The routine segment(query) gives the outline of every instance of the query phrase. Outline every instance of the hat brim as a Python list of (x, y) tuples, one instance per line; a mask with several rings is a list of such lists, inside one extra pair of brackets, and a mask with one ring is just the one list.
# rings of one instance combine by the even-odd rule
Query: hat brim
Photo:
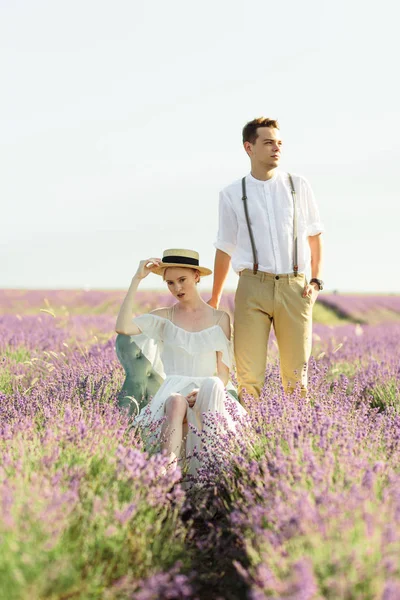
[(163, 263), (162, 266), (156, 268), (151, 271), (155, 274), (162, 276), (167, 268), (188, 268), (198, 270), (201, 276), (206, 276), (212, 274), (212, 270), (205, 267), (190, 265), (174, 263)]

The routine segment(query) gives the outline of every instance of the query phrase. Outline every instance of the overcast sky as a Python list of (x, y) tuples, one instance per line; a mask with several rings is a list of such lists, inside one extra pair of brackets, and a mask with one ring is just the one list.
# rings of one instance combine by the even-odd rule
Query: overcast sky
[[(307, 176), (314, 190), (325, 227), (326, 256), (324, 274), (327, 288), (343, 291), (400, 291), (399, 245), (400, 125), (398, 4), (394, 2), (299, 0), (229, 2), (224, 0), (150, 2), (85, 0), (54, 1), (0, 0), (1, 89), (0, 182), (0, 287), (59, 288), (67, 287), (126, 288), (141, 257), (161, 256), (164, 248), (177, 247), (198, 249), (203, 264), (212, 267), (217, 226), (218, 190), (249, 172), (249, 162), (241, 143), (241, 130), (246, 121), (261, 115), (278, 118), (284, 142), (282, 169)], [(143, 287), (157, 287), (162, 282), (155, 276), (148, 276)], [(234, 288), (237, 278), (232, 272), (227, 287)]]

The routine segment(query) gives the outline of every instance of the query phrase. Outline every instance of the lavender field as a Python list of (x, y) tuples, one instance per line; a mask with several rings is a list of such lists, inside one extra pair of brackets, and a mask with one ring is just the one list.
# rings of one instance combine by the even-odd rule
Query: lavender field
[(343, 317), (362, 323), (368, 322), (373, 324), (388, 321), (400, 321), (400, 295), (352, 295), (330, 294), (323, 294), (320, 298), (320, 304), (331, 309)]
[[(115, 354), (114, 322), (124, 292), (0, 291), (0, 507), (0, 597), (9, 600), (219, 599), (223, 600), (275, 598), (289, 600), (398, 600), (400, 596), (400, 307), (398, 297), (351, 297), (330, 295), (315, 306), (314, 346), (309, 373), (310, 392), (308, 400), (297, 395), (286, 397), (280, 387), (276, 345), (273, 338), (261, 402), (247, 401), (247, 416), (238, 423), (236, 435), (210, 436), (198, 485), (186, 492), (179, 483), (180, 473), (165, 476), (166, 456), (145, 453), (140, 435), (129, 424), (127, 416), (119, 412), (115, 401), (125, 376)], [(138, 313), (170, 300), (164, 293), (142, 292)], [(233, 294), (225, 297), (223, 306), (232, 312)]]

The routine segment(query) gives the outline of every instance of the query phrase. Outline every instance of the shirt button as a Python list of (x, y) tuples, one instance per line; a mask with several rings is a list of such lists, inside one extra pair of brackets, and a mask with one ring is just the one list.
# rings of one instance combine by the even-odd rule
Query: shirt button
[(275, 278), (277, 280), (279, 280), (279, 276), (277, 274)]

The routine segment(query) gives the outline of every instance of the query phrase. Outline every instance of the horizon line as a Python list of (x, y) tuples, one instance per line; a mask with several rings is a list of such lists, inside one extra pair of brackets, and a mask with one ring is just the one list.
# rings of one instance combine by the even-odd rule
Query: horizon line
[[(7, 291), (34, 291), (39, 292), (54, 291), (58, 291), (103, 292), (127, 292), (129, 288), (107, 288), (99, 287), (80, 286), (76, 287), (10, 287), (0, 287), (0, 292)], [(322, 295), (374, 295), (387, 296), (400, 295), (400, 291), (370, 291), (366, 290), (360, 291), (354, 291), (334, 289), (332, 290), (324, 289), (321, 293)], [(165, 288), (143, 288), (145, 289), (140, 289), (135, 293), (152, 292), (162, 292), (171, 293)], [(227, 288), (221, 293), (236, 293), (236, 288)], [(201, 289), (199, 293), (212, 293), (212, 289)]]

